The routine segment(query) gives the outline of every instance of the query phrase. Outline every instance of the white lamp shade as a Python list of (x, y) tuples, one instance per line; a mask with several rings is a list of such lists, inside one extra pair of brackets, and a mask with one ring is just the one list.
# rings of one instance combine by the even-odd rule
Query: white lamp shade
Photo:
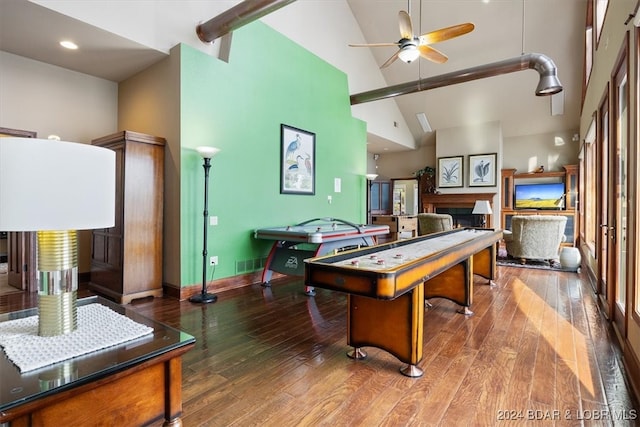
[(220, 150), (220, 149), (214, 147), (206, 146), (200, 146), (196, 148), (196, 150), (201, 157), (204, 158), (209, 158), (209, 159), (215, 156)]
[(84, 144), (42, 139), (22, 138), (0, 138), (0, 231), (77, 230), (112, 227), (115, 222), (115, 152), (105, 148)]
[(476, 200), (474, 206), (472, 213), (473, 214), (492, 214), (492, 210), (489, 201), (485, 200)]

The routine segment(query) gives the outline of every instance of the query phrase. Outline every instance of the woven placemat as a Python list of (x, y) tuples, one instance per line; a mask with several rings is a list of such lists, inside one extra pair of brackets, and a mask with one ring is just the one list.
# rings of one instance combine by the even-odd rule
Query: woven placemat
[(38, 316), (33, 316), (0, 323), (0, 345), (9, 359), (19, 368), (22, 373), (38, 369), (53, 364), (136, 339), (152, 333), (154, 328), (136, 322), (125, 316), (118, 313), (103, 305), (96, 303), (78, 307), (77, 318), (78, 327), (74, 332), (64, 335), (49, 337), (42, 337), (38, 335)]

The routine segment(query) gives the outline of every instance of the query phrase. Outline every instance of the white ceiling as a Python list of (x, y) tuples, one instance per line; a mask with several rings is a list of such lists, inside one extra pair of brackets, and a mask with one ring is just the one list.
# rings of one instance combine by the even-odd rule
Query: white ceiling
[[(504, 137), (573, 131), (579, 128), (583, 58), (583, 35), (587, 0), (411, 0), (410, 9), (407, 0), (347, 0), (366, 42), (395, 42), (399, 40), (398, 11), (409, 9), (413, 21), (415, 33), (423, 33), (465, 22), (472, 22), (476, 27), (472, 33), (434, 45), (450, 58), (446, 64), (437, 64), (421, 59), (410, 64), (397, 61), (381, 71), (387, 86), (440, 75), (516, 57), (523, 53), (541, 53), (551, 58), (558, 67), (558, 75), (564, 87), (564, 115), (551, 117), (549, 97), (535, 97), (534, 91), (538, 81), (538, 73), (531, 69), (393, 98), (418, 144), (433, 140), (432, 135), (423, 133), (414, 114), (424, 112), (434, 130), (494, 121), (501, 121)], [(0, 50), (114, 81), (121, 81), (166, 56), (166, 52), (159, 51), (23, 0), (0, 0)], [(58, 39), (74, 34), (87, 47), (80, 52), (65, 52), (55, 44)], [(378, 67), (396, 51), (394, 47), (370, 48)], [(385, 140), (369, 144), (369, 151), (408, 149)], [(344, 40), (345, 44), (362, 40)], [(203, 21), (214, 16), (202, 16)], [(324, 31), (339, 31), (327, 27)]]

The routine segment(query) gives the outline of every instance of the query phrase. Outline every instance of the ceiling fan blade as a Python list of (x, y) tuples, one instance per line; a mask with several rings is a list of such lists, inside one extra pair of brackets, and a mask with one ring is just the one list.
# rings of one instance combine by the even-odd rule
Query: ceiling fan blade
[(386, 67), (390, 65), (397, 60), (399, 56), (400, 50), (399, 50), (393, 55), (380, 67), (381, 69)]
[(398, 46), (398, 43), (392, 42), (388, 43), (382, 43), (362, 44), (350, 44), (347, 46), (354, 47), (383, 47)]
[(419, 41), (420, 45), (424, 45), (437, 43), (466, 34), (470, 32), (475, 28), (474, 24), (470, 23), (466, 23), (462, 24), (456, 25), (429, 32), (424, 34), (419, 37)]
[(439, 64), (446, 62), (449, 59), (446, 55), (434, 48), (428, 45), (418, 45), (418, 49), (422, 58), (426, 59)]
[(413, 32), (411, 18), (407, 12), (401, 10), (398, 14), (399, 22), (399, 26), (401, 38), (412, 39), (413, 37)]

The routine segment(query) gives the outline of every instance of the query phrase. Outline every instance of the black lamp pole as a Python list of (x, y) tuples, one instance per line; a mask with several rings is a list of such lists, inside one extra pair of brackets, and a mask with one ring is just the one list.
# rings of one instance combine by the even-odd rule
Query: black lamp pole
[(206, 279), (207, 255), (207, 242), (208, 226), (207, 222), (208, 216), (208, 189), (209, 173), (211, 166), (211, 161), (210, 157), (204, 157), (204, 162), (203, 167), (205, 172), (204, 199), (204, 205), (203, 218), (204, 222), (203, 233), (204, 238), (202, 256), (202, 289), (200, 294), (196, 294), (189, 298), (189, 301), (195, 303), (211, 303), (217, 301), (217, 295), (213, 294), (207, 292)]

